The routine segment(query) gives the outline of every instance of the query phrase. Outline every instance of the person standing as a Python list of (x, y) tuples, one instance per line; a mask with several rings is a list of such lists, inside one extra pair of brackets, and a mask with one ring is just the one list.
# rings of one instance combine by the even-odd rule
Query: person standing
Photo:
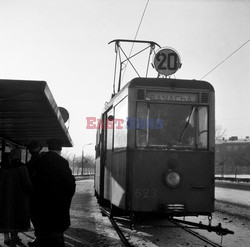
[(34, 176), (36, 169), (36, 165), (37, 161), (40, 157), (40, 151), (42, 150), (42, 146), (39, 142), (34, 140), (35, 141), (30, 141), (32, 142), (28, 145), (28, 149), (31, 156), (30, 160), (26, 163), (27, 168), (31, 179), (31, 181), (33, 176)]
[[(31, 141), (27, 148), (31, 156), (30, 160), (26, 163), (26, 164), (31, 181), (33, 184), (34, 175), (36, 174), (37, 164), (38, 161), (42, 154), (40, 153), (43, 147), (42, 146), (38, 141), (34, 140), (32, 141)], [(33, 190), (30, 196), (30, 216), (33, 227), (36, 229), (36, 222), (34, 217), (32, 216), (34, 215), (32, 206), (34, 205), (33, 201), (34, 195), (33, 197), (34, 193)], [(35, 246), (37, 241), (36, 238), (35, 238), (35, 239), (30, 242), (31, 247), (32, 245)], [(34, 231), (34, 233), (35, 237), (36, 237), (36, 231)]]
[(42, 155), (37, 162), (37, 168), (33, 178), (33, 198), (32, 202), (33, 218), (35, 221), (36, 243), (29, 243), (29, 246), (50, 247), (64, 247), (64, 232), (70, 225), (70, 211), (69, 213), (72, 198), (75, 192), (75, 179), (69, 167), (68, 161), (61, 156), (62, 144), (59, 140), (52, 139), (48, 141), (48, 152)]
[(10, 153), (7, 160), (4, 161), (0, 169), (0, 231), (4, 233), (4, 243), (11, 246), (11, 247), (15, 247), (18, 239), (18, 232), (26, 231), (30, 228), (29, 205), (29, 195), (32, 188), (31, 183), (26, 166), (21, 161), (21, 149), (13, 149)]

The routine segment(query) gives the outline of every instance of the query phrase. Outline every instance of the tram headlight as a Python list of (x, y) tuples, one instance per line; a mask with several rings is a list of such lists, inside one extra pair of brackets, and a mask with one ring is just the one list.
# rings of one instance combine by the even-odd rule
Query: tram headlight
[(180, 176), (177, 172), (171, 171), (169, 172), (165, 175), (165, 181), (166, 185), (172, 188), (176, 188), (180, 183)]

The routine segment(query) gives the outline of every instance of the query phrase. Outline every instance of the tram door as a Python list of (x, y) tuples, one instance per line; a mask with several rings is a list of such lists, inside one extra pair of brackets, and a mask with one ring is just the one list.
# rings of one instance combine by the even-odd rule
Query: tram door
[[(102, 115), (102, 126), (101, 149), (101, 153), (100, 151), (101, 156), (100, 181), (101, 186), (100, 187), (100, 198), (103, 199), (108, 199), (108, 201), (111, 197), (111, 190), (110, 181), (111, 171), (110, 173), (111, 166), (112, 152), (113, 132), (113, 118), (112, 120), (113, 113), (113, 109), (111, 109), (107, 111)], [(110, 118), (111, 115), (111, 120)]]

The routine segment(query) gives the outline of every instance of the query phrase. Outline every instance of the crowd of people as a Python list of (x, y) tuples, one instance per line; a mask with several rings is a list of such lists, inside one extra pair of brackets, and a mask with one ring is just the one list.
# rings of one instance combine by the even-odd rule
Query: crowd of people
[(12, 149), (9, 153), (4, 153), (0, 169), (0, 232), (4, 234), (4, 244), (14, 247), (21, 241), (18, 235), (19, 232), (29, 231), (32, 222), (34, 230), (35, 239), (27, 244), (31, 247), (64, 247), (64, 232), (70, 225), (70, 206), (72, 198), (75, 192), (75, 179), (70, 169), (68, 161), (61, 156), (62, 144), (59, 140), (52, 139), (47, 142), (48, 152), (41, 152), (42, 146), (36, 141), (32, 141), (28, 147), (31, 157), (29, 161), (25, 164), (21, 162), (21, 150), (17, 148)]

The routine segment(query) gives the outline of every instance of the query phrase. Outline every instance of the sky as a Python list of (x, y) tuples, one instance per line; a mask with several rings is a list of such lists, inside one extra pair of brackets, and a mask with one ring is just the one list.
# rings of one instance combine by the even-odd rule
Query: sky
[[(225, 132), (225, 137), (236, 136), (241, 137), (250, 136), (250, 0), (244, 0), (148, 0), (21, 0), (0, 0), (0, 79), (41, 80), (46, 81), (58, 106), (62, 106), (68, 110), (70, 118), (67, 124), (69, 131), (75, 147), (64, 150), (70, 154), (80, 156), (83, 150), (85, 155), (94, 154), (95, 130), (86, 128), (87, 124), (86, 117), (99, 117), (105, 102), (109, 100), (112, 93), (115, 55), (114, 44), (107, 44), (113, 39), (129, 39), (152, 40), (160, 45), (174, 48), (181, 56), (182, 67), (175, 73), (175, 79), (202, 79), (211, 83), (215, 87), (216, 101), (216, 125), (220, 125)], [(127, 81), (137, 76), (129, 72), (127, 76)], [(223, 61), (223, 63), (205, 77), (205, 75)], [(150, 71), (150, 76), (156, 77), (156, 73)], [(141, 18), (142, 22), (138, 30)]]

